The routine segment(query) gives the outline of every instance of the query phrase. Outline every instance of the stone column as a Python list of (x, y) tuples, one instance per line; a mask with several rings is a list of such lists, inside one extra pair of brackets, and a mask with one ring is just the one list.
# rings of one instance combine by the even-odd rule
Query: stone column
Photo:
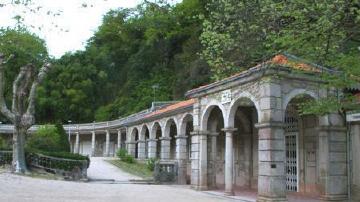
[(76, 132), (75, 134), (76, 136), (74, 149), (74, 153), (75, 153), (79, 154), (80, 150), (79, 141), (79, 132)]
[(226, 139), (225, 140), (225, 194), (228, 195), (234, 195), (234, 191), (233, 184), (234, 184), (233, 173), (234, 168), (233, 167), (234, 164), (233, 159), (234, 159), (233, 154), (233, 133), (238, 129), (234, 128), (223, 128), (225, 129), (221, 129), (225, 132)]
[(208, 164), (208, 170), (207, 170), (209, 174), (208, 177), (208, 186), (211, 186), (210, 189), (216, 189), (216, 166), (217, 148), (217, 139), (219, 135), (219, 133), (217, 132), (211, 132), (209, 133), (210, 143), (211, 145), (209, 146), (210, 150), (209, 152), (208, 150), (209, 155)]
[(207, 131), (195, 131), (190, 134), (193, 136), (192, 143), (192, 152), (198, 153), (198, 167), (199, 177), (196, 189), (199, 190), (208, 190), (207, 171), (207, 161), (208, 163), (207, 154), (207, 136), (209, 132)]
[(184, 134), (180, 134), (177, 136), (175, 136), (176, 140), (176, 158), (178, 162), (178, 184), (186, 184), (187, 165), (187, 136)]
[(110, 131), (108, 130), (106, 130), (106, 134), (105, 149), (105, 156), (108, 157), (110, 156), (110, 150), (109, 152), (110, 142)]
[(346, 129), (343, 125), (343, 120), (339, 114), (331, 114), (320, 118), (320, 122), (318, 130), (319, 132), (319, 177), (321, 186), (321, 190), (322, 194), (321, 199), (324, 201), (348, 201), (348, 186), (347, 157), (347, 140)]
[(127, 148), (128, 154), (134, 157), (135, 157), (136, 143), (137, 142), (127, 142), (126, 145), (127, 143)]
[(95, 131), (90, 132), (92, 133), (91, 149), (91, 156), (95, 156), (95, 150), (96, 136)]
[(270, 122), (266, 123), (256, 124), (259, 134), (259, 146), (258, 150), (259, 154), (259, 165), (258, 188), (258, 202), (280, 202), (287, 201), (286, 194), (286, 185), (285, 162), (284, 125), (282, 122)]
[(156, 143), (157, 145), (157, 140), (155, 139), (150, 139), (146, 140), (148, 141), (148, 158), (156, 158), (156, 150), (157, 146)]
[(162, 137), (160, 138), (161, 142), (161, 155), (160, 153), (161, 160), (169, 160), (170, 158), (170, 142), (171, 138), (169, 137)]
[(138, 159), (144, 160), (145, 158), (145, 145), (146, 141), (144, 140), (139, 140), (137, 144), (138, 144)]
[(121, 130), (120, 129), (116, 131), (118, 132), (117, 135), (117, 149), (118, 151), (121, 147)]

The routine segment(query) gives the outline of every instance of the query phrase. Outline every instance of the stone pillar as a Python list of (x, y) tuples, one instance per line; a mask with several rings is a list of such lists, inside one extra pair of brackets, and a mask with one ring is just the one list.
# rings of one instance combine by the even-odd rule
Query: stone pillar
[(91, 156), (95, 156), (95, 150), (96, 136), (95, 131), (90, 132), (92, 133), (91, 149)]
[(222, 130), (225, 132), (226, 139), (225, 140), (225, 194), (228, 195), (234, 195), (234, 190), (233, 186), (234, 182), (233, 176), (234, 164), (233, 159), (234, 161), (233, 152), (233, 133), (238, 129), (234, 128), (226, 128)]
[(146, 141), (144, 140), (139, 140), (137, 144), (138, 144), (138, 159), (144, 160), (146, 158), (145, 153), (145, 145)]
[(105, 149), (105, 156), (108, 157), (110, 156), (110, 150), (109, 152), (110, 142), (110, 134), (109, 130), (106, 130), (106, 134)]
[(74, 153), (75, 153), (79, 154), (80, 150), (79, 141), (79, 132), (76, 132), (75, 134), (76, 136), (74, 149)]
[(196, 189), (199, 190), (208, 190), (207, 171), (207, 160), (208, 162), (207, 155), (207, 139), (208, 131), (195, 131), (191, 133), (193, 135), (192, 144), (192, 152), (198, 153), (198, 167), (199, 177)]
[(321, 199), (324, 201), (348, 201), (348, 186), (347, 157), (347, 140), (346, 129), (343, 125), (343, 120), (339, 114), (331, 114), (320, 118), (320, 122), (318, 130), (319, 132), (319, 176), (321, 187), (321, 192), (322, 194)]
[(121, 130), (120, 129), (116, 131), (118, 132), (117, 135), (117, 149), (118, 151), (121, 147)]
[(217, 139), (219, 135), (219, 133), (217, 132), (211, 132), (209, 133), (210, 143), (212, 145), (209, 145), (210, 151), (208, 151), (209, 155), (207, 171), (209, 175), (208, 176), (208, 180), (207, 178), (208, 183), (209, 189), (216, 189), (216, 167), (217, 149)]
[(286, 194), (286, 185), (285, 162), (284, 125), (282, 122), (269, 122), (267, 123), (261, 123), (256, 125), (259, 131), (259, 146), (258, 150), (259, 154), (259, 165), (258, 188), (258, 202), (280, 202), (287, 201)]
[(161, 155), (160, 153), (161, 160), (169, 160), (170, 158), (170, 142), (171, 138), (169, 137), (162, 137), (160, 138), (161, 142)]
[(136, 143), (137, 142), (127, 142), (126, 145), (127, 143), (127, 148), (128, 154), (134, 157), (135, 157)]
[(178, 184), (186, 184), (187, 166), (187, 136), (184, 134), (180, 134), (177, 136), (175, 136), (176, 140), (176, 158), (178, 162)]
[(148, 158), (156, 158), (156, 150), (157, 146), (156, 143), (157, 145), (157, 140), (155, 139), (150, 139), (146, 140), (148, 141)]
[(358, 172), (360, 169), (360, 157), (359, 159), (360, 153), (360, 146), (359, 148), (360, 142), (360, 122), (354, 122), (351, 126), (351, 141), (350, 139), (351, 147), (351, 152), (352, 168), (351, 166), (352, 173), (349, 173), (349, 177), (351, 177), (351, 186), (352, 190), (351, 191), (352, 195), (351, 197), (353, 201), (360, 201), (360, 174), (359, 176)]

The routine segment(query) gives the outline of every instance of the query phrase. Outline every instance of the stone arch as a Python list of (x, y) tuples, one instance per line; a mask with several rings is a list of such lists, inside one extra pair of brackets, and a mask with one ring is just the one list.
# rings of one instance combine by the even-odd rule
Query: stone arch
[(220, 110), (222, 114), (224, 121), (224, 126), (227, 127), (226, 115), (226, 111), (224, 107), (221, 103), (214, 101), (209, 103), (203, 112), (201, 118), (201, 130), (206, 131), (208, 130), (208, 121), (210, 114), (213, 110), (214, 108), (218, 107)]
[(162, 134), (164, 138), (165, 137), (170, 137), (170, 128), (172, 125), (173, 124), (176, 128), (177, 130), (178, 126), (177, 122), (175, 118), (170, 118), (168, 119), (167, 119), (165, 123), (164, 134)]
[(304, 89), (294, 89), (289, 93), (287, 94), (283, 100), (282, 104), (282, 108), (284, 111), (288, 108), (287, 107), (291, 100), (292, 100), (296, 97), (300, 96), (301, 95), (307, 95), (316, 100), (320, 99), (319, 98), (318, 94), (313, 91), (308, 90)]
[[(244, 92), (240, 94), (240, 96), (236, 99), (235, 99), (231, 102), (228, 117), (228, 122), (227, 127), (234, 127), (234, 125), (235, 115), (238, 108), (240, 106), (243, 104), (247, 104), (249, 106), (254, 106), (256, 110), (257, 114), (258, 120), (261, 120), (261, 114), (260, 110), (259, 105), (254, 96), (247, 92)], [(247, 102), (249, 103), (244, 103)]]
[[(168, 155), (169, 155), (169, 159), (175, 159), (176, 157), (176, 139), (175, 139), (178, 134), (177, 135), (178, 127), (178, 126), (176, 122), (176, 119), (172, 118), (169, 118), (165, 123), (165, 127), (164, 132), (165, 130), (163, 137), (165, 138), (169, 138), (169, 143), (168, 141), (169, 147), (165, 148), (163, 148), (165, 153), (169, 152)], [(165, 150), (168, 149), (168, 151)], [(166, 141), (165, 139), (164, 141)]]
[(159, 123), (161, 122), (154, 122), (152, 125), (150, 134), (150, 138), (154, 140), (156, 140), (156, 149), (155, 156), (156, 158), (160, 158), (161, 150), (161, 141), (160, 139), (163, 135), (163, 129), (161, 124)]
[(144, 140), (147, 138), (145, 136), (146, 132), (149, 132), (149, 127), (145, 124), (144, 123), (141, 127), (140, 134), (140, 140)]
[(180, 119), (178, 130), (178, 135), (181, 136), (185, 135), (186, 134), (186, 130), (188, 122), (193, 121), (193, 115), (191, 113), (187, 113), (183, 115)]
[(162, 134), (162, 124), (161, 126), (160, 122), (153, 122), (152, 124), (149, 133), (150, 131), (150, 138), (152, 139), (156, 139), (156, 135), (158, 130), (160, 130)]
[(131, 130), (130, 136), (130, 140), (133, 141), (137, 141), (136, 138), (136, 137), (139, 133), (139, 131), (137, 127), (133, 127)]

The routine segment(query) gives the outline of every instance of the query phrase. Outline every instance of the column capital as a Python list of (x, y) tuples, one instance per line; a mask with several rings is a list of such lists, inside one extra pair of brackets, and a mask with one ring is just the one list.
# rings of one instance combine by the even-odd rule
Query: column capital
[(285, 128), (286, 124), (283, 122), (266, 122), (262, 123), (256, 123), (255, 126), (257, 129), (268, 128)]
[(189, 137), (184, 135), (179, 135), (174, 137), (176, 138), (174, 139), (187, 139)]
[(228, 132), (232, 133), (238, 130), (237, 128), (229, 127), (227, 128), (220, 129), (224, 132)]
[(145, 143), (147, 141), (145, 140), (139, 140), (135, 142), (139, 143)]
[(163, 140), (171, 140), (173, 138), (169, 137), (161, 137), (158, 139)]
[(136, 144), (136, 142), (134, 141), (127, 141), (124, 143), (129, 144)]
[(206, 136), (211, 132), (208, 131), (196, 130), (189, 133), (191, 134), (189, 135), (194, 136)]
[(157, 142), (159, 140), (155, 139), (147, 139), (148, 142)]

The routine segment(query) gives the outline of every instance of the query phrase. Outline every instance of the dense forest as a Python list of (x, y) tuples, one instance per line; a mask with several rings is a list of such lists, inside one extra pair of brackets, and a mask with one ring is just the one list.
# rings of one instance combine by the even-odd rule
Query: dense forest
[[(356, 79), (332, 78), (334, 85), (343, 88), (360, 78), (360, 4), (358, 0), (306, 1), (278, 1), (274, 0), (256, 1), (222, 0), (184, 0), (173, 6), (163, 1), (153, 3), (146, 1), (133, 9), (118, 9), (108, 12), (103, 18), (103, 22), (92, 38), (88, 40), (85, 50), (66, 54), (58, 60), (51, 59), (54, 66), (42, 86), (38, 89), (37, 104), (37, 123), (74, 121), (79, 123), (115, 119), (150, 107), (152, 101), (182, 100), (187, 90), (212, 81), (220, 79), (250, 67), (280, 52), (287, 52), (318, 64), (339, 68)], [(20, 66), (25, 65), (29, 60), (38, 65), (48, 57), (45, 42), (23, 28), (3, 29), (0, 33), (0, 51), (16, 56), (7, 63), (7, 97), (11, 96), (11, 82)]]

